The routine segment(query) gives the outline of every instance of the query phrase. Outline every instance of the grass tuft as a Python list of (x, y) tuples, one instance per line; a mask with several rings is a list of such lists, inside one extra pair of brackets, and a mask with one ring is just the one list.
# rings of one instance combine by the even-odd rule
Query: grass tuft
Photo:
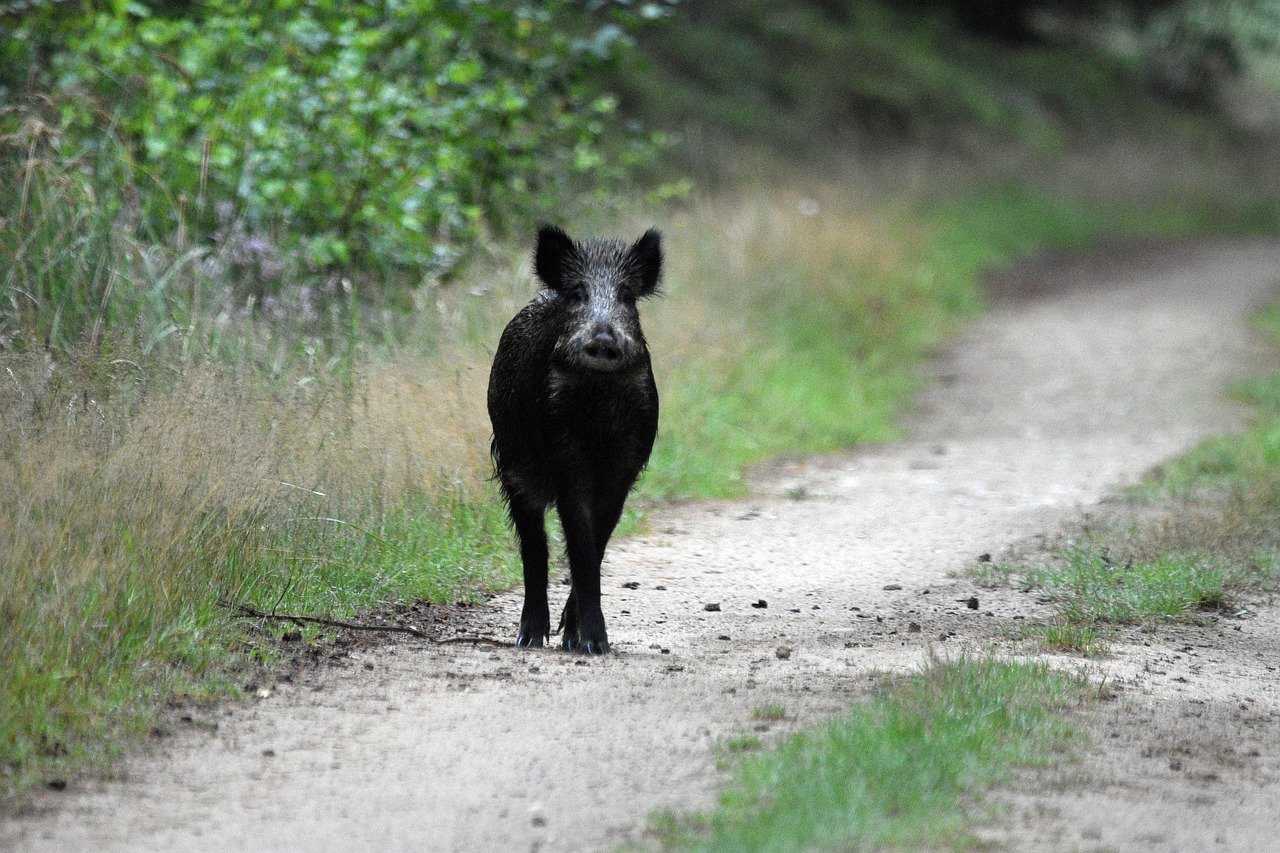
[(1045, 650), (1070, 653), (1086, 657), (1099, 657), (1108, 654), (1109, 647), (1100, 631), (1091, 626), (1064, 621), (1058, 623), (1036, 627), (1032, 633), (1038, 635)]
[(786, 719), (786, 712), (785, 707), (779, 704), (770, 704), (754, 708), (751, 713), (751, 719), (759, 721), (780, 721)]
[(1179, 618), (1193, 611), (1221, 608), (1227, 600), (1228, 588), (1236, 579), (1230, 566), (1202, 554), (1166, 554), (1148, 560), (1115, 562), (1105, 548), (1074, 548), (1066, 552), (1061, 563), (1031, 571), (1027, 576), (1028, 584), (1047, 592), (1055, 598), (1065, 620), (1078, 626), (1100, 623), (1129, 624), (1161, 619)]
[(758, 737), (754, 735), (738, 735), (728, 738), (723, 744), (723, 749), (728, 753), (732, 754), (748, 752), (759, 750), (763, 747), (763, 741)]

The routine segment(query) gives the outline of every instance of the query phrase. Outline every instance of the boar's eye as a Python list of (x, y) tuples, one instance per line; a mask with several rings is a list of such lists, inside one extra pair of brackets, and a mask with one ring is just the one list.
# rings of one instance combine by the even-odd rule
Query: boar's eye
[(629, 305), (635, 303), (637, 298), (635, 291), (632, 288), (623, 286), (619, 291), (619, 296), (623, 302)]
[(565, 296), (568, 301), (575, 303), (584, 302), (587, 297), (587, 293), (585, 285), (580, 284), (570, 288), (565, 292)]

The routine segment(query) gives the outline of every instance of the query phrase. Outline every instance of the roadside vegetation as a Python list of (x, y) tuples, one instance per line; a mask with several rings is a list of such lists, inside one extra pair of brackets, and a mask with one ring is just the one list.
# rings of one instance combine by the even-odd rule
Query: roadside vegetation
[[(1107, 639), (1116, 626), (1199, 619), (1205, 613), (1231, 612), (1244, 606), (1250, 598), (1277, 592), (1280, 582), (1280, 371), (1247, 380), (1231, 390), (1234, 396), (1256, 407), (1254, 424), (1243, 433), (1216, 437), (1157, 468), (1130, 496), (1139, 504), (1154, 504), (1160, 511), (1156, 520), (1111, 522), (1039, 566), (982, 565), (973, 570), (976, 581), (993, 586), (1011, 585), (1048, 595), (1057, 611), (1056, 622), (1032, 629), (1048, 649), (1090, 656), (1106, 653)], [(1259, 314), (1258, 329), (1280, 349), (1280, 307), (1273, 306)]]
[(650, 831), (667, 849), (745, 851), (768, 850), (954, 848), (973, 844), (966, 818), (974, 792), (1008, 777), (1012, 768), (1050, 761), (1073, 737), (1059, 714), (1083, 701), (1090, 689), (1082, 678), (1052, 670), (1047, 665), (962, 657), (952, 660), (931, 659), (918, 673), (891, 682), (873, 698), (827, 724), (791, 736), (767, 752), (741, 760), (712, 813), (697, 815), (658, 814), (651, 818)]
[[(168, 697), (234, 693), (236, 668), (272, 658), (271, 627), (234, 620), (225, 603), (338, 617), (414, 599), (450, 603), (515, 581), (515, 554), (489, 475), (484, 389), (497, 330), (532, 292), (525, 239), (536, 219), (554, 215), (578, 231), (635, 232), (657, 221), (668, 235), (667, 297), (644, 308), (664, 401), (659, 442), (640, 491), (642, 501), (741, 494), (745, 466), (783, 452), (818, 451), (891, 438), (920, 360), (980, 304), (979, 275), (1042, 247), (1079, 245), (1100, 235), (1274, 230), (1275, 200), (1258, 196), (1256, 141), (1221, 132), (1202, 114), (1159, 106), (1161, 144), (1183, 156), (1187, 168), (1109, 193), (1100, 178), (1076, 195), (1057, 186), (1079, 163), (1067, 144), (1079, 122), (1054, 118), (1060, 151), (994, 113), (985, 124), (915, 94), (897, 104), (923, 127), (960, 129), (1008, 153), (1006, 166), (974, 165), (964, 152), (923, 148), (931, 134), (909, 134), (899, 156), (795, 162), (742, 159), (730, 179), (700, 170), (690, 127), (678, 141), (648, 107), (611, 92), (647, 10), (605, 4), (585, 18), (575, 4), (408, 4), (383, 19), (281, 3), (247, 16), (244, 4), (216, 2), (190, 12), (140, 3), (87, 15), (72, 3), (5, 13), (17, 23), (0, 49), (0, 187), (0, 288), (0, 758), (0, 797), (113, 756)], [(1092, 67), (1095, 53), (1043, 49), (1053, 86)], [(931, 23), (933, 36), (911, 41), (915, 63), (969, 37)], [(924, 64), (915, 78), (942, 96), (951, 77)], [(887, 7), (865, 3), (871, 25), (895, 26)], [(964, 84), (999, 92), (1006, 79), (979, 80), (972, 67)], [(1136, 76), (1097, 89), (1133, 97)], [(1046, 110), (1057, 95), (1030, 87)], [(762, 163), (756, 178), (742, 178), (745, 162)], [(429, 39), (416, 37), (420, 17), (430, 18)]]

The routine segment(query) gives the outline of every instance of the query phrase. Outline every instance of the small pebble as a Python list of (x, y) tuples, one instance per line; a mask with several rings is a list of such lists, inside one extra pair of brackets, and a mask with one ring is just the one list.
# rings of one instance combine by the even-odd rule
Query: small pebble
[(901, 590), (902, 586), (900, 584), (892, 583), (883, 586), (883, 590), (888, 591), (894, 591)]
[(721, 607), (718, 602), (710, 602), (704, 604), (704, 611), (711, 612), (721, 612)]
[(922, 629), (919, 623), (911, 622), (908, 626), (908, 633), (920, 633)]
[(775, 654), (778, 659), (786, 660), (790, 658), (792, 654), (792, 649), (788, 646), (780, 646), (775, 650)]
[(763, 599), (759, 599), (750, 606), (756, 609), (764, 609), (768, 607), (767, 601)]

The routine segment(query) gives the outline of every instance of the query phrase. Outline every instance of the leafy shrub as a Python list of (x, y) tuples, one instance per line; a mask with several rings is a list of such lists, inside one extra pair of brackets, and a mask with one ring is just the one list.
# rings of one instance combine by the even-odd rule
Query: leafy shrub
[[(0, 46), (0, 98), (7, 102), (38, 94), (70, 160), (85, 157), (115, 137), (125, 144), (142, 176), (140, 202), (145, 221), (164, 232), (215, 228), (217, 202), (230, 202), (251, 229), (272, 229), (316, 265), (387, 264), (447, 272), (481, 231), (554, 208), (577, 179), (602, 195), (651, 152), (651, 140), (636, 132), (621, 140), (613, 133), (616, 100), (591, 82), (628, 41), (627, 29), (640, 15), (606, 7), (591, 14), (569, 1), (476, 3), (465, 0), (392, 0), (382, 3), (210, 0), (198, 4), (118, 1), (110, 4), (60, 3), (10, 12), (13, 30)], [(0, 136), (11, 130), (0, 112)]]

